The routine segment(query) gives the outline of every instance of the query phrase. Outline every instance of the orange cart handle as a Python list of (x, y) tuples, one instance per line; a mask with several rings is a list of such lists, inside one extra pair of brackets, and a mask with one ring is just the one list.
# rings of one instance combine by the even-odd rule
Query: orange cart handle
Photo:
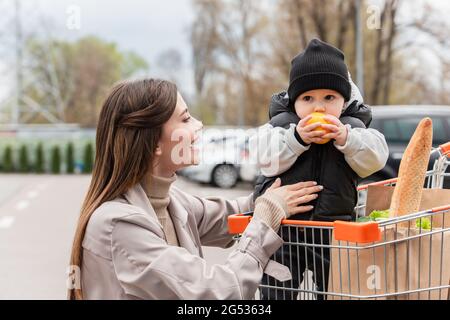
[(390, 184), (397, 183), (398, 179), (399, 178), (393, 178), (391, 179), (385, 180), (377, 182), (375, 182), (370, 184), (358, 186), (357, 190), (360, 191), (368, 189), (369, 186), (384, 186)]
[(449, 155), (450, 153), (450, 142), (448, 142), (444, 144), (439, 147), (441, 151), (441, 153), (445, 155)]
[(237, 214), (228, 216), (228, 229), (229, 234), (242, 234), (245, 230), (250, 222), (251, 218), (252, 218), (250, 214), (250, 213), (246, 214)]
[[(311, 221), (289, 220), (284, 220), (280, 223), (283, 225), (290, 225), (300, 227), (332, 227), (333, 229), (334, 238), (339, 241), (345, 241), (359, 243), (369, 243), (376, 242), (381, 240), (381, 232), (377, 222), (358, 223), (341, 221), (329, 222)], [(232, 215), (228, 217), (229, 234), (242, 234), (252, 219), (251, 213), (246, 213), (242, 214)]]

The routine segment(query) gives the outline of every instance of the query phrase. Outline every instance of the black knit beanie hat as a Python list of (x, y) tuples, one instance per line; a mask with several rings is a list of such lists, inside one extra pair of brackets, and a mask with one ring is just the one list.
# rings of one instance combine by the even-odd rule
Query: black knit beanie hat
[(292, 60), (290, 76), (290, 82), (288, 90), (289, 100), (292, 109), (298, 96), (308, 91), (318, 89), (328, 89), (337, 91), (343, 96), (346, 102), (349, 101), (351, 94), (351, 86), (349, 80), (348, 70), (343, 52), (336, 48), (328, 44), (317, 39), (313, 39), (308, 45), (306, 49)]

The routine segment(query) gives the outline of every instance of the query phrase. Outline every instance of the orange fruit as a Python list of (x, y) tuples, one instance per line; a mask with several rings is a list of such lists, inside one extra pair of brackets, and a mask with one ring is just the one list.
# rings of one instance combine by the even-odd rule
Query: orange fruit
[[(310, 119), (307, 123), (307, 125), (314, 124), (314, 123), (329, 124), (329, 122), (323, 118), (327, 115), (326, 114), (318, 112), (313, 112), (312, 114), (311, 112), (312, 119)], [(326, 133), (330, 133), (330, 131), (325, 129), (320, 126), (313, 131), (325, 131)], [(323, 140), (319, 143), (317, 144), (325, 144), (329, 142), (331, 140), (329, 139), (321, 139)]]

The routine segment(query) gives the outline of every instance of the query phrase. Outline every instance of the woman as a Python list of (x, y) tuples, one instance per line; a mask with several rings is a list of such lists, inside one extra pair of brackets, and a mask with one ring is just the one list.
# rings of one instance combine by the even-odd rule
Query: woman
[[(81, 211), (72, 251), (71, 267), (81, 269), (81, 288), (70, 289), (69, 294), (71, 299), (249, 299), (254, 296), (264, 270), (273, 269), (274, 264), (267, 268), (269, 257), (283, 244), (276, 232), (282, 219), (294, 214), (311, 210), (309, 206), (300, 206), (316, 197), (321, 188), (312, 182), (281, 187), (279, 180), (253, 205), (251, 196), (231, 201), (219, 198), (201, 198), (193, 196), (173, 186), (177, 170), (197, 163), (198, 151), (194, 144), (203, 125), (191, 116), (175, 85), (165, 81), (152, 79), (121, 83), (115, 86), (103, 105), (97, 130), (96, 145), (96, 158), (91, 183)], [(227, 233), (227, 215), (254, 209), (254, 216), (239, 244), (224, 265), (217, 265), (208, 270), (202, 255), (201, 245), (227, 247), (233, 244), (232, 236)]]

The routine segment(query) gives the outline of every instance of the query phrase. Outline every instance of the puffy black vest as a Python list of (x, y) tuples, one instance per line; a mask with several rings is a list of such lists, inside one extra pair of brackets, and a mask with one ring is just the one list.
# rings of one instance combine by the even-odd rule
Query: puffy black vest
[[(342, 152), (335, 148), (332, 141), (324, 145), (312, 144), (309, 150), (302, 154), (290, 169), (278, 176), (281, 180), (283, 185), (292, 184), (303, 181), (315, 181), (324, 186), (324, 190), (319, 193), (319, 197), (310, 203), (314, 208), (311, 212), (294, 216), (290, 219), (299, 220), (332, 221), (339, 220), (349, 221), (355, 219), (354, 209), (357, 203), (357, 188), (360, 178), (347, 163)], [(288, 109), (288, 100), (284, 93), (273, 96), (270, 109), (270, 124), (275, 127), (289, 128), (290, 124), (299, 122), (299, 117)], [(368, 106), (354, 102), (345, 111), (340, 118), (343, 124), (350, 124), (352, 128), (365, 128), (369, 126), (372, 118), (371, 110)], [(264, 193), (277, 177), (268, 178), (264, 176), (259, 176), (256, 182), (254, 195), (255, 199)]]

